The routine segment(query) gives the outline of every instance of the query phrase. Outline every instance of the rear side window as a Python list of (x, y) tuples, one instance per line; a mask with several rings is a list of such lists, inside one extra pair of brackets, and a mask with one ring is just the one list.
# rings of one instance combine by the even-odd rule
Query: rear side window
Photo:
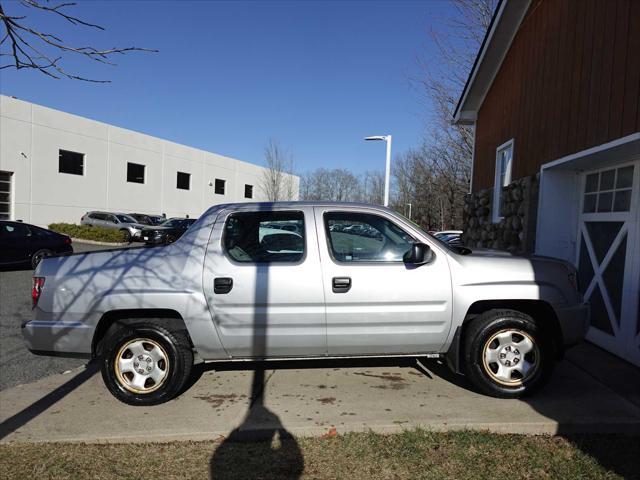
[(356, 262), (401, 262), (405, 253), (410, 249), (415, 240), (401, 228), (383, 217), (377, 215), (354, 212), (329, 212), (324, 214), (325, 228), (327, 235), (330, 252), (336, 261), (349, 263)]
[(91, 218), (97, 220), (106, 220), (106, 215), (102, 213), (93, 213), (88, 216)]
[(56, 234), (55, 233), (48, 230), (37, 227), (31, 226), (30, 229), (33, 235), (43, 238), (48, 238), (52, 237)]
[(26, 237), (30, 235), (31, 233), (29, 229), (26, 225), (18, 223), (4, 223), (0, 225), (0, 229), (2, 229), (2, 235), (7, 238)]
[(223, 241), (223, 247), (226, 254), (236, 262), (248, 263), (297, 262), (303, 258), (305, 245), (304, 232), (304, 216), (302, 212), (296, 211), (270, 211), (268, 212), (243, 212), (231, 214), (227, 219), (224, 230)]

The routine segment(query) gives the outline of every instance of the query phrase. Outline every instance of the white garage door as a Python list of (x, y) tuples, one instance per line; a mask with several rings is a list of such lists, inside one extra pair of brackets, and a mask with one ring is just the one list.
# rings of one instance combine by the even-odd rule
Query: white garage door
[(592, 319), (588, 339), (617, 355), (635, 364), (640, 365), (640, 190), (640, 161), (619, 166), (587, 172), (583, 175), (583, 193), (578, 243), (579, 247), (577, 260), (580, 288), (591, 305)]

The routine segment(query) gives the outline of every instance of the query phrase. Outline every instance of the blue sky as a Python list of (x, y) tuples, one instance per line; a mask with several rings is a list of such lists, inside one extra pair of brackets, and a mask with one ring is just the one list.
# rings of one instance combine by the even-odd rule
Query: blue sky
[[(65, 65), (86, 76), (111, 80), (111, 84), (91, 84), (69, 80), (53, 80), (32, 71), (1, 70), (0, 91), (4, 94), (203, 149), (257, 163), (264, 163), (263, 148), (269, 138), (274, 138), (293, 152), (298, 173), (321, 167), (345, 167), (357, 172), (384, 167), (384, 143), (362, 141), (363, 136), (392, 134), (394, 155), (420, 143), (429, 115), (427, 104), (408, 79), (418, 74), (417, 57), (432, 57), (427, 30), (444, 16), (452, 14), (452, 6), (443, 1), (342, 2), (336, 1), (261, 2), (151, 1), (80, 1), (74, 12), (82, 18), (107, 27), (105, 32), (71, 26), (67, 23), (39, 17), (33, 18), (42, 29), (61, 33), (69, 43), (88, 43), (103, 47), (134, 45), (158, 49), (160, 53), (133, 53), (117, 58), (118, 67), (103, 66), (89, 61), (69, 61)], [(10, 0), (5, 6), (6, 14), (13, 8)]]

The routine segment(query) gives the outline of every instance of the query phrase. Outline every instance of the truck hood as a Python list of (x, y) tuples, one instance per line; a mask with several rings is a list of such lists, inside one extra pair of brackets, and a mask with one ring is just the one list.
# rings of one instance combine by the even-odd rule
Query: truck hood
[[(477, 249), (466, 255), (457, 255), (450, 264), (454, 283), (461, 287), (478, 287), (483, 289), (482, 295), (487, 295), (487, 298), (499, 299), (501, 295), (523, 295), (529, 291), (546, 292), (547, 302), (554, 303), (577, 302), (579, 295), (575, 287), (576, 270), (569, 262), (559, 259), (535, 255), (521, 256), (502, 251), (482, 249)], [(520, 298), (531, 298), (530, 293)]]
[(517, 260), (520, 259), (525, 259), (532, 263), (546, 264), (544, 263), (553, 264), (559, 264), (572, 270), (574, 267), (571, 263), (565, 260), (552, 257), (532, 254), (514, 254), (508, 251), (488, 249), (479, 248), (477, 249), (471, 249), (472, 253), (464, 256), (466, 257), (479, 259), (482, 258), (490, 259), (501, 258), (509, 258)]

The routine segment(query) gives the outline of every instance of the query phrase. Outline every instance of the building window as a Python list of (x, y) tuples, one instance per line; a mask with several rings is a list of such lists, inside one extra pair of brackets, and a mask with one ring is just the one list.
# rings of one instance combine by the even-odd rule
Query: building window
[(0, 171), (0, 220), (9, 220), (11, 213), (11, 180), (12, 172)]
[(244, 198), (251, 199), (253, 198), (253, 186), (251, 185), (245, 184), (244, 194)]
[(76, 152), (59, 149), (59, 173), (78, 175), (82, 176), (84, 173), (84, 154)]
[(495, 177), (493, 197), (492, 216), (493, 222), (497, 223), (503, 218), (501, 196), (502, 198), (502, 188), (510, 184), (512, 175), (513, 149), (514, 142), (513, 139), (498, 147), (496, 157)]
[(626, 212), (630, 211), (634, 170), (634, 165), (629, 166), (605, 170), (586, 175), (583, 205), (583, 213), (593, 213)]
[(186, 190), (190, 190), (190, 175), (189, 173), (181, 172), (177, 172), (177, 188), (180, 189)]
[(134, 163), (129, 163), (128, 161), (127, 166), (127, 182), (134, 183), (141, 183), (141, 184), (145, 183), (145, 165), (138, 164)]
[(225, 195), (225, 187), (226, 181), (222, 179), (215, 179), (214, 190), (215, 194)]

